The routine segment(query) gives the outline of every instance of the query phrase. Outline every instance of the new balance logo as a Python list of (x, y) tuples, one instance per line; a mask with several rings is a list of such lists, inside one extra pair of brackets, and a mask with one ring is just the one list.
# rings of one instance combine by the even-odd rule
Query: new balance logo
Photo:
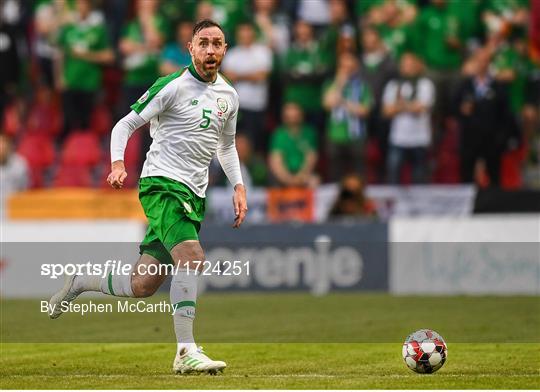
[(194, 106), (198, 104), (199, 103), (197, 99), (193, 99), (191, 102), (191, 105)]

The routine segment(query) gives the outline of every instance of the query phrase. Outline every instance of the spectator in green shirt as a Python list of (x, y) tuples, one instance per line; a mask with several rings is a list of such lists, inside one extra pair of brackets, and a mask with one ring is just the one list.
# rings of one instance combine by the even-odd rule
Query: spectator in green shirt
[(271, 173), (276, 184), (287, 187), (300, 186), (316, 186), (318, 183), (318, 177), (314, 171), (317, 160), (317, 149), (316, 134), (313, 128), (304, 123), (302, 109), (298, 104), (290, 102), (284, 105), (282, 111), (282, 116), (283, 124), (275, 130), (271, 137), (269, 159)]
[(304, 112), (306, 116), (306, 120), (313, 125), (322, 133), (324, 126), (324, 114), (321, 116), (321, 82), (326, 76), (329, 69), (328, 65), (330, 61), (320, 49), (320, 45), (315, 39), (312, 26), (303, 21), (297, 21), (294, 27), (294, 40), (291, 46), (284, 56), (282, 67), (282, 77), (285, 84), (284, 89), (284, 101), (297, 103)]
[[(198, 0), (166, 0), (160, 2), (159, 7), (159, 12), (167, 21), (171, 25), (177, 25), (184, 21), (192, 21), (196, 19), (196, 11)], [(171, 40), (175, 40), (175, 32), (171, 31), (171, 36), (167, 37), (167, 41)]]
[(219, 23), (223, 28), (228, 41), (231, 45), (236, 44), (235, 37), (236, 28), (239, 23), (248, 21), (250, 18), (246, 11), (248, 9), (250, 1), (246, 0), (210, 0), (213, 7), (213, 15), (212, 19)]
[(123, 67), (125, 71), (123, 94), (122, 113), (126, 112), (131, 104), (136, 101), (159, 76), (159, 60), (162, 46), (166, 36), (166, 26), (165, 21), (157, 12), (159, 2), (155, 0), (137, 0), (135, 4), (136, 16), (125, 25), (123, 35), (118, 46), (123, 57)]
[(525, 27), (529, 22), (529, 0), (486, 0), (482, 16), (483, 21), (487, 29), (488, 36), (491, 38), (499, 39), (507, 36), (513, 28), (520, 27)]
[[(135, 5), (136, 16), (125, 26), (122, 39), (119, 44), (120, 51), (123, 56), (124, 79), (121, 104), (118, 113), (124, 113), (129, 112), (131, 104), (141, 97), (159, 76), (159, 65), (161, 50), (167, 35), (166, 21), (157, 12), (159, 4), (159, 0), (136, 0)], [(149, 132), (142, 132), (141, 156), (145, 155), (151, 143)]]
[[(367, 20), (367, 25), (376, 27), (382, 40), (390, 53), (395, 59), (399, 59), (406, 50), (410, 50), (411, 36), (413, 28), (411, 15), (416, 15), (416, 8), (407, 1), (387, 0), (379, 6), (373, 9)], [(413, 9), (413, 14), (410, 13)]]
[(526, 39), (524, 35), (514, 33), (509, 42), (502, 45), (495, 54), (492, 63), (492, 69), (497, 80), (509, 84), (509, 90), (511, 106), (513, 112), (519, 116), (526, 102), (526, 99), (529, 94), (528, 88), (531, 76), (535, 68), (535, 66), (528, 56)]
[(342, 46), (343, 37), (346, 36), (356, 37), (356, 31), (354, 26), (350, 20), (346, 2), (343, 0), (330, 0), (329, 3), (330, 23), (324, 30), (320, 39), (321, 45), (321, 49), (331, 61), (330, 68), (335, 70), (336, 64), (336, 60), (342, 50), (341, 46)]
[[(237, 25), (252, 19), (252, 15), (248, 13), (250, 0), (172, 0), (181, 4), (181, 9), (178, 11), (179, 15), (182, 11), (183, 18), (190, 19), (197, 21), (205, 19), (210, 19), (215, 21), (221, 25), (225, 33), (225, 37), (230, 47), (236, 45), (235, 38), (235, 34)], [(178, 8), (168, 4), (166, 8)], [(171, 0), (164, 0), (163, 3), (169, 3)], [(172, 13), (169, 10), (168, 14)]]
[(114, 60), (114, 54), (110, 47), (106, 31), (101, 13), (93, 12), (91, 0), (76, 0), (75, 5), (75, 20), (62, 26), (59, 31), (58, 42), (61, 54), (58, 66), (60, 73), (57, 84), (63, 92), (64, 129), (61, 139), (70, 131), (77, 129), (88, 129), (90, 124), (90, 116), (93, 110), (97, 93), (101, 86), (102, 80), (102, 65), (110, 63)]
[(463, 47), (470, 51), (479, 46), (483, 32), (483, 25), (479, 22), (481, 19), (481, 14), (484, 2), (484, 0), (448, 0), (448, 12), (457, 19), (459, 27), (459, 38)]
[(422, 10), (416, 22), (415, 43), (416, 52), (419, 54), (429, 68), (439, 71), (457, 70), (461, 64), (462, 58), (460, 51), (461, 49), (461, 43), (459, 35), (459, 22), (455, 15), (451, 12), (446, 0), (431, 0), (431, 4)]
[(435, 130), (443, 130), (446, 118), (450, 115), (451, 102), (460, 80), (459, 68), (462, 61), (462, 43), (460, 39), (460, 28), (458, 19), (451, 11), (446, 0), (431, 0), (431, 4), (423, 9), (417, 20), (414, 36), (414, 44), (415, 52), (421, 57), (428, 68), (428, 77), (434, 82), (436, 90), (436, 98), (433, 113)]
[(366, 82), (359, 77), (359, 61), (352, 53), (343, 53), (338, 60), (338, 66), (334, 78), (325, 84), (323, 99), (323, 105), (330, 113), (327, 125), (327, 138), (329, 177), (331, 181), (338, 181), (343, 175), (353, 172), (360, 175), (364, 169), (364, 144), (366, 137), (366, 120), (373, 103), (372, 94)]

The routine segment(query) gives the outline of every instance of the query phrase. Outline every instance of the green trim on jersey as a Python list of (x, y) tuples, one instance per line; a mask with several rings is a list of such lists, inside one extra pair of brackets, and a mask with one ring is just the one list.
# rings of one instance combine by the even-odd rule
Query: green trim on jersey
[(231, 81), (224, 75), (221, 73), (219, 73), (219, 74), (227, 84), (229, 84), (232, 88), (233, 86), (233, 85)]
[(204, 83), (209, 83), (203, 79), (197, 72), (192, 62), (188, 67), (188, 69), (192, 76), (198, 80)]
[(155, 83), (136, 101), (130, 108), (139, 114), (143, 111), (151, 100), (169, 83), (179, 77), (185, 72), (186, 68), (182, 69), (166, 76), (157, 79)]

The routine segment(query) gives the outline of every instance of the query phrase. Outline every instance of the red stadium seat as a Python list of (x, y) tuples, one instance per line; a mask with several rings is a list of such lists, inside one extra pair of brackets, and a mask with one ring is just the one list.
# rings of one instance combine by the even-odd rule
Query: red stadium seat
[(27, 132), (53, 137), (59, 134), (62, 129), (62, 115), (58, 106), (54, 104), (49, 104), (37, 103), (30, 108), (26, 123), (26, 128)]
[(92, 175), (91, 168), (87, 166), (67, 166), (61, 166), (54, 177), (53, 184), (54, 187), (92, 187), (93, 185)]
[(61, 159), (61, 165), (82, 166), (93, 167), (99, 164), (102, 156), (101, 149), (98, 137), (93, 133), (81, 131), (76, 131), (69, 135), (62, 148)]
[(29, 166), (31, 175), (31, 187), (39, 187), (43, 186), (44, 181), (43, 177), (44, 171), (54, 163), (56, 154), (53, 142), (47, 137), (43, 135), (29, 134), (22, 138), (17, 150), (18, 153), (25, 158)]

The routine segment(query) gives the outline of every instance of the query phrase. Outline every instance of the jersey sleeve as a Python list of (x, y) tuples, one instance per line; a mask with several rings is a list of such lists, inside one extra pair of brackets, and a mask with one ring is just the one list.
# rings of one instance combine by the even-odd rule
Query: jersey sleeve
[(233, 187), (239, 184), (243, 184), (242, 176), (238, 154), (235, 145), (235, 136), (239, 102), (238, 104), (238, 97), (235, 93), (235, 100), (234, 109), (227, 121), (219, 140), (217, 151), (217, 156), (221, 166), (229, 181)]
[(237, 94), (235, 94), (234, 99), (234, 103), (233, 110), (227, 120), (223, 130), (223, 133), (229, 135), (235, 135), (236, 133), (236, 129), (238, 113), (239, 105), (239, 99)]
[(177, 87), (175, 83), (171, 83), (171, 81), (168, 77), (164, 77), (157, 80), (130, 108), (134, 111), (147, 122), (161, 113), (167, 110), (172, 106), (174, 101), (177, 96), (176, 91)]

